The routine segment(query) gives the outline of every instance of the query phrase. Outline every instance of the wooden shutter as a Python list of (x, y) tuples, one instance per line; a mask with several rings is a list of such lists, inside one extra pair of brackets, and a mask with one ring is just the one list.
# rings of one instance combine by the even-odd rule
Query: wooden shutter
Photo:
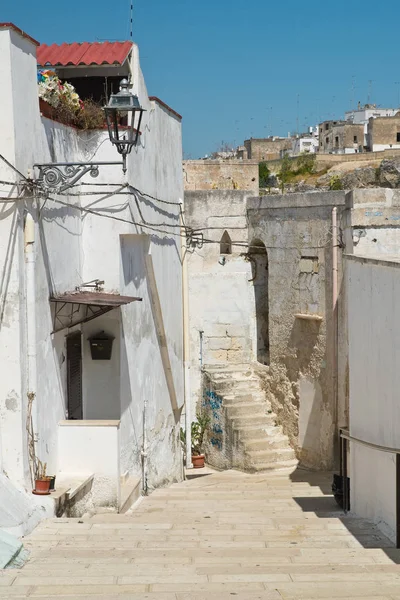
[(73, 334), (67, 338), (67, 382), (68, 404), (68, 419), (83, 419), (82, 400), (82, 359), (81, 336), (80, 331), (79, 333)]

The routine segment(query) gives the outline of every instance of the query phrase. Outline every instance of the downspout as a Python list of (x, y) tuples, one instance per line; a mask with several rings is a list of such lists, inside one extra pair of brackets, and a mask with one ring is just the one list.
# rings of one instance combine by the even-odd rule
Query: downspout
[(36, 304), (35, 281), (36, 254), (35, 249), (35, 223), (31, 214), (27, 212), (25, 216), (24, 236), (25, 258), (26, 298), (27, 343), (27, 384), (28, 412), (27, 431), (29, 443), (28, 454), (29, 452), (31, 475), (33, 480), (35, 464), (35, 446), (38, 436), (38, 417), (36, 393), (37, 391), (37, 363), (36, 340)]
[(144, 399), (143, 414), (143, 438), (141, 455), (142, 459), (142, 495), (147, 495), (148, 490), (147, 479), (147, 453), (148, 455), (147, 448), (147, 398), (146, 394)]
[[(185, 424), (186, 466), (187, 470), (193, 468), (192, 459), (191, 420), (191, 398), (190, 375), (190, 347), (189, 324), (189, 311), (188, 288), (187, 254), (184, 241), (186, 240), (181, 234), (181, 249), (182, 271), (183, 329), (184, 374), (184, 387), (185, 409)], [(183, 217), (184, 206), (182, 200), (180, 210), (181, 232), (185, 232)]]
[(332, 314), (333, 342), (332, 346), (333, 352), (333, 396), (334, 400), (333, 413), (334, 431), (335, 439), (338, 432), (338, 238), (337, 215), (337, 207), (332, 208)]

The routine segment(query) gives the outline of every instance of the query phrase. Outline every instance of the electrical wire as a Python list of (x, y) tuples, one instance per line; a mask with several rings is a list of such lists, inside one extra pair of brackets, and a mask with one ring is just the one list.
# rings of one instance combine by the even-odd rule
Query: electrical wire
[(5, 185), (11, 185), (13, 186), (18, 184), (18, 182), (1, 181), (0, 179), (0, 184)]
[[(26, 177), (13, 165), (1, 154), (0, 155), (0, 159), (6, 164), (26, 181), (28, 181), (27, 177)], [(16, 183), (18, 183), (17, 181)]]

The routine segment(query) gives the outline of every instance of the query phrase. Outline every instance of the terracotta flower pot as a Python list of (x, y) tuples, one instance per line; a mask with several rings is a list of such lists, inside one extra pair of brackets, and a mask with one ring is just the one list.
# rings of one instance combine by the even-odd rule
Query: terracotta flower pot
[(193, 468), (203, 468), (205, 465), (205, 455), (203, 454), (199, 455), (192, 455), (192, 460)]
[(49, 492), (50, 482), (50, 478), (45, 478), (41, 479), (36, 479), (35, 482), (35, 488), (32, 493), (33, 493), (37, 495), (47, 495), (51, 492)]
[(39, 106), (42, 116), (52, 119), (54, 119), (55, 114), (55, 110), (53, 106), (52, 106), (47, 102), (41, 98), (39, 98)]

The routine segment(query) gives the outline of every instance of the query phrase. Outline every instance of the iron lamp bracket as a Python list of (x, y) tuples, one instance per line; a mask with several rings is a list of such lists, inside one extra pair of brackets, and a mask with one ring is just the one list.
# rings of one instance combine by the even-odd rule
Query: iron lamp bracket
[(126, 156), (123, 156), (123, 161), (105, 162), (98, 162), (56, 163), (34, 164), (33, 167), (39, 169), (39, 175), (36, 182), (45, 192), (62, 192), (72, 187), (85, 175), (89, 173), (91, 177), (96, 178), (99, 174), (99, 166), (122, 165), (124, 174), (126, 171)]

